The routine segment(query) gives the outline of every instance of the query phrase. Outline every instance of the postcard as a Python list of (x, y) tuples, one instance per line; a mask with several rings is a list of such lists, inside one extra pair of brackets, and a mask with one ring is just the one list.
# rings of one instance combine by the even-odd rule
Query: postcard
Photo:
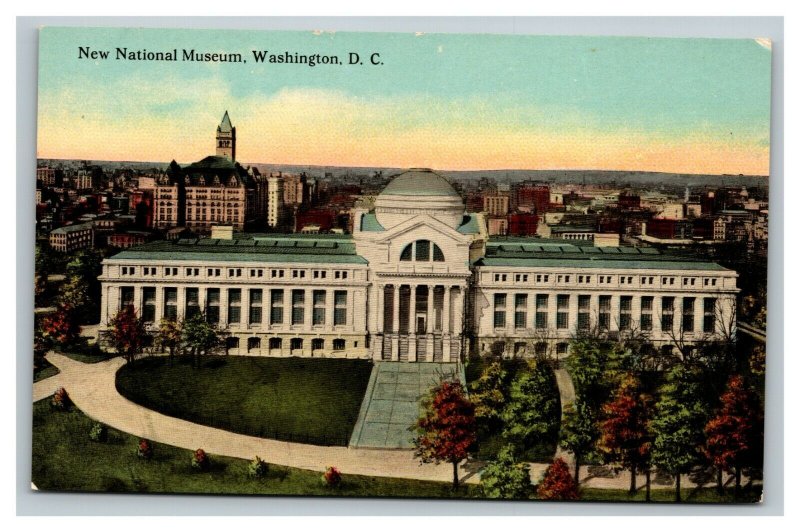
[(770, 123), (771, 42), (763, 38), (736, 39), (42, 27), (39, 42), (32, 484), (38, 491), (485, 499), (697, 503), (762, 501)]

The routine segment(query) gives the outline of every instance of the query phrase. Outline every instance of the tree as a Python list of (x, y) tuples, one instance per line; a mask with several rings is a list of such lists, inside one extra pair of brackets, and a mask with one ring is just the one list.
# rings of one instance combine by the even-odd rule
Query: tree
[(520, 370), (510, 387), (508, 403), (501, 416), (504, 423), (503, 437), (522, 451), (529, 449), (543, 439), (555, 429), (559, 419), (558, 399), (552, 392), (551, 374), (549, 368), (543, 364), (538, 364), (534, 361), (528, 361), (527, 368)]
[(217, 329), (206, 320), (205, 315), (201, 312), (185, 320), (181, 332), (182, 341), (193, 357), (193, 363), (199, 368), (199, 360), (200, 356), (208, 354), (220, 345), (220, 338)]
[(110, 327), (104, 334), (106, 342), (120, 355), (128, 362), (132, 362), (143, 350), (147, 342), (148, 335), (143, 318), (137, 315), (133, 305), (125, 305), (112, 319), (109, 323)]
[(500, 361), (495, 361), (486, 366), (478, 379), (471, 384), (471, 391), (470, 398), (475, 406), (475, 416), (480, 425), (489, 429), (498, 428), (501, 423), (501, 414), (506, 402), (506, 396), (505, 392), (507, 377), (507, 373), (503, 368)]
[(529, 465), (525, 462), (516, 460), (512, 446), (506, 446), (500, 450), (496, 459), (492, 461), (481, 471), (480, 484), (483, 495), (488, 498), (501, 499), (527, 499), (531, 491), (530, 472)]
[(561, 432), (561, 437), (559, 445), (573, 454), (575, 461), (574, 481), (577, 486), (580, 480), (580, 467), (583, 460), (593, 452), (599, 435), (596, 422), (597, 418), (597, 412), (592, 410), (586, 402), (578, 398), (574, 404), (570, 403), (565, 406)]
[(537, 488), (537, 495), (540, 499), (549, 500), (575, 500), (579, 499), (577, 485), (570, 474), (568, 466), (562, 458), (556, 458), (552, 464), (547, 469), (543, 479)]
[(415, 455), (424, 463), (432, 463), (448, 462), (453, 464), (453, 488), (458, 489), (458, 464), (468, 456), (469, 449), (476, 441), (475, 407), (467, 398), (461, 383), (444, 380), (432, 390), (430, 395), (423, 400), (424, 415), (418, 419), (415, 426), (418, 436), (414, 439)]
[(43, 340), (49, 345), (61, 348), (65, 348), (74, 344), (80, 336), (80, 326), (75, 314), (74, 309), (68, 305), (62, 304), (57, 307), (55, 311), (45, 316), (42, 320), (42, 324), (41, 328)]
[(680, 503), (680, 474), (688, 473), (691, 467), (696, 464), (702, 455), (701, 450), (704, 440), (704, 427), (706, 420), (706, 409), (701, 397), (700, 383), (698, 374), (682, 365), (675, 365), (668, 374), (667, 381), (660, 389), (660, 397), (654, 408), (654, 414), (651, 426), (654, 437), (652, 451), (652, 459), (655, 466), (676, 475), (676, 485), (675, 500)]
[(174, 320), (165, 318), (161, 320), (155, 340), (157, 345), (162, 349), (166, 349), (169, 353), (170, 366), (172, 365), (176, 349), (181, 345), (182, 335), (182, 331), (181, 324)]
[(648, 414), (645, 399), (639, 392), (640, 386), (638, 380), (630, 374), (623, 378), (619, 387), (615, 392), (611, 400), (604, 404), (602, 408), (603, 418), (600, 423), (600, 437), (598, 446), (605, 456), (607, 462), (617, 463), (623, 469), (629, 469), (631, 473), (630, 490), (631, 495), (636, 492), (636, 482), (635, 477), (637, 468), (645, 465), (648, 461), (650, 442), (648, 427)]
[(721, 405), (716, 414), (705, 426), (706, 442), (705, 454), (720, 473), (724, 471), (735, 474), (735, 493), (738, 497), (741, 485), (741, 472), (743, 467), (755, 465), (761, 461), (761, 448), (763, 444), (763, 420), (758, 397), (751, 388), (745, 385), (744, 379), (737, 374), (729, 379), (727, 390), (721, 397)]
[(75, 310), (80, 321), (86, 323), (96, 323), (99, 319), (99, 307), (97, 303), (101, 300), (101, 287), (98, 278), (102, 272), (102, 255), (99, 251), (92, 249), (79, 251), (66, 266), (65, 280), (61, 287), (58, 298), (59, 302), (70, 304)]

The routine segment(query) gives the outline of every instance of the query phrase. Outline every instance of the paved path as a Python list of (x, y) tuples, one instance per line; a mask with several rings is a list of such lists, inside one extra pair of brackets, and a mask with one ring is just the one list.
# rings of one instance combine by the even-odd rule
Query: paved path
[[(272, 440), (234, 433), (163, 415), (138, 405), (122, 397), (116, 390), (115, 381), (116, 372), (125, 362), (119, 357), (93, 364), (78, 362), (58, 353), (50, 352), (46, 359), (59, 369), (60, 373), (33, 385), (33, 401), (48, 397), (60, 386), (64, 387), (77, 407), (88, 416), (126, 433), (170, 445), (191, 450), (201, 447), (208, 453), (251, 460), (256, 454), (271, 463), (321, 472), (328, 466), (335, 466), (345, 473), (352, 474), (452, 482), (452, 468), (451, 464), (420, 464), (411, 450), (400, 450), (326, 447)], [(628, 489), (629, 475), (608, 475), (604, 468), (582, 467), (582, 485), (589, 487)], [(460, 467), (461, 482), (477, 483), (482, 464), (478, 462), (465, 462)], [(547, 465), (532, 463), (531, 478), (535, 483), (540, 480)], [(690, 478), (683, 477), (682, 486), (688, 488), (695, 485)], [(652, 488), (668, 488), (673, 484), (659, 484), (656, 479)], [(644, 476), (638, 478), (638, 486), (644, 486)], [(713, 479), (708, 479), (708, 485), (713, 485)]]
[[(564, 410), (567, 404), (575, 403), (575, 394), (574, 385), (569, 373), (566, 369), (560, 368), (554, 370), (557, 386), (559, 391), (562, 422), (564, 415)], [(556, 451), (556, 456), (565, 460), (570, 466), (574, 468), (574, 456), (568, 451), (564, 449), (559, 445)]]

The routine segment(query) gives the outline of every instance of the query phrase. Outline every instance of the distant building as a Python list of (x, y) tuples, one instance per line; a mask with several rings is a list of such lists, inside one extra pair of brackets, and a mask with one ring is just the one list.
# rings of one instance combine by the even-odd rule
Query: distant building
[(274, 228), (282, 224), (284, 216), (284, 180), (281, 174), (272, 174), (267, 177), (267, 225)]
[(483, 199), (483, 211), (490, 216), (507, 216), (509, 211), (509, 197), (506, 195), (486, 195)]
[(93, 247), (94, 233), (94, 228), (92, 223), (85, 223), (81, 224), (66, 226), (55, 229), (50, 232), (49, 239), (50, 245), (52, 249), (65, 253)]
[(508, 222), (507, 218), (503, 217), (491, 217), (487, 219), (487, 228), (489, 236), (503, 236), (508, 234)]
[(298, 206), (308, 202), (308, 190), (306, 184), (307, 178), (305, 174), (283, 174), (284, 180), (284, 202), (288, 207)]
[(128, 231), (130, 232), (119, 233), (115, 233), (109, 236), (107, 241), (109, 246), (118, 248), (125, 249), (135, 246), (144, 244), (152, 240), (152, 234), (144, 231)]
[(236, 162), (236, 128), (232, 126), (227, 110), (226, 110), (222, 120), (217, 129), (216, 138), (216, 156), (225, 158), (232, 162)]
[(63, 170), (47, 167), (37, 167), (37, 181), (40, 181), (43, 186), (53, 187), (54, 186), (62, 186), (63, 182)]

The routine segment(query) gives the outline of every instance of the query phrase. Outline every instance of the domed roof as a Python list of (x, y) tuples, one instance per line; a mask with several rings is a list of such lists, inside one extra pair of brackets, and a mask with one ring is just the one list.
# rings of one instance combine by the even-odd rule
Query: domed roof
[(443, 196), (456, 197), (460, 198), (459, 194), (445, 178), (429, 169), (421, 168), (412, 168), (393, 177), (393, 178), (380, 194), (381, 195), (414, 196)]

